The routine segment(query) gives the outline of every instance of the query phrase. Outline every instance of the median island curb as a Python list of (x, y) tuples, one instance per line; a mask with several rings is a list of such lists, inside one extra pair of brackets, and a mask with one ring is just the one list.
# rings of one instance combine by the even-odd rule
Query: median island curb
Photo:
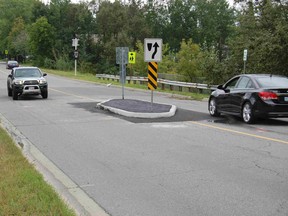
[(108, 110), (111, 112), (124, 116), (128, 117), (143, 118), (154, 118), (171, 117), (175, 115), (177, 109), (176, 106), (172, 105), (155, 103), (151, 103), (151, 102), (132, 99), (111, 99), (106, 101), (98, 103), (97, 107), (101, 109)]

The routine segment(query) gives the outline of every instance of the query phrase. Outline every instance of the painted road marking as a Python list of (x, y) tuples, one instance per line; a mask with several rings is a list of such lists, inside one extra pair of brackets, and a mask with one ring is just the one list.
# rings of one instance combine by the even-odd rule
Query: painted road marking
[(261, 139), (271, 141), (280, 143), (284, 144), (288, 144), (288, 141), (286, 141), (278, 139), (262, 136), (239, 131), (225, 128), (217, 126), (215, 126), (199, 122), (193, 121), (192, 122), (193, 124), (202, 126), (216, 129), (237, 134), (248, 136)]
[(66, 95), (73, 96), (78, 98), (85, 99), (95, 102), (99, 102), (99, 100), (97, 100), (84, 96), (74, 94), (65, 92), (60, 90), (52, 89), (54, 88), (49, 88), (49, 90), (50, 90), (61, 93)]

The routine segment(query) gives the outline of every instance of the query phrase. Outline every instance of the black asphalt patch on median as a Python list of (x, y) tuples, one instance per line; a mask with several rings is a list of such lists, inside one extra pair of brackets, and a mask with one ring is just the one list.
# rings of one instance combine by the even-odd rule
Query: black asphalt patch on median
[(161, 104), (157, 103), (153, 103), (145, 101), (130, 99), (124, 99), (126, 100), (120, 99), (115, 99), (102, 103), (102, 105), (119, 109), (124, 110), (129, 112), (142, 113), (154, 113), (169, 112), (170, 108), (171, 110), (171, 105)]
[(150, 123), (173, 122), (196, 121), (203, 121), (212, 122), (218, 124), (241, 125), (248, 128), (255, 129), (255, 125), (262, 125), (267, 125), (284, 126), (288, 125), (288, 122), (280, 119), (259, 119), (256, 124), (254, 125), (248, 125), (243, 122), (241, 118), (236, 117), (227, 115), (223, 115), (219, 117), (211, 117), (208, 113), (197, 112), (195, 111), (178, 108), (174, 116), (170, 117), (158, 118), (149, 119), (145, 118), (125, 117), (106, 110), (101, 109), (96, 106), (99, 102), (86, 102), (84, 103), (68, 103), (77, 108), (83, 109), (92, 113), (97, 113), (112, 116), (116, 118), (122, 119), (134, 123)]
[(85, 109), (86, 110), (93, 113), (98, 113), (107, 115), (115, 117), (134, 123), (150, 123), (173, 122), (194, 121), (200, 121), (207, 120), (211, 119), (210, 115), (207, 113), (198, 112), (194, 111), (177, 108), (175, 115), (171, 117), (155, 118), (149, 119), (151, 118), (143, 118), (127, 117), (116, 114), (109, 111), (100, 109), (96, 107), (97, 103), (98, 102), (87, 102), (85, 103), (69, 103), (72, 105), (77, 108)]

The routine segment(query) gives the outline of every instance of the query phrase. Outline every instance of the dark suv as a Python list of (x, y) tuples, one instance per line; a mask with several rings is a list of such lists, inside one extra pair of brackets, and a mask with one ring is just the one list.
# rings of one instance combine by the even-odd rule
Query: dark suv
[(43, 77), (47, 75), (46, 73), (43, 74), (39, 68), (35, 67), (15, 67), (8, 76), (7, 81), (7, 86), (8, 96), (12, 96), (13, 100), (17, 100), (20, 95), (41, 95), (45, 100), (48, 96), (48, 85), (46, 79)]

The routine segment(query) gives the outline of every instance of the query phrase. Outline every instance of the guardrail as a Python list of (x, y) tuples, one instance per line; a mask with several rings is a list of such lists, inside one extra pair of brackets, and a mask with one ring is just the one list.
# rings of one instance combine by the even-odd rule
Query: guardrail
[[(167, 80), (158, 78), (157, 80), (158, 86), (159, 87), (163, 90), (168, 89), (172, 91), (180, 91), (180, 92), (184, 91), (204, 93), (207, 92), (209, 93), (217, 88), (217, 86), (213, 85), (203, 84), (199, 83), (195, 83), (183, 82)], [(147, 85), (148, 81), (147, 77), (126, 76), (126, 81), (129, 83), (145, 85)], [(105, 80), (110, 80), (119, 82), (120, 80), (120, 76), (116, 75), (98, 74), (96, 74), (96, 77)]]

